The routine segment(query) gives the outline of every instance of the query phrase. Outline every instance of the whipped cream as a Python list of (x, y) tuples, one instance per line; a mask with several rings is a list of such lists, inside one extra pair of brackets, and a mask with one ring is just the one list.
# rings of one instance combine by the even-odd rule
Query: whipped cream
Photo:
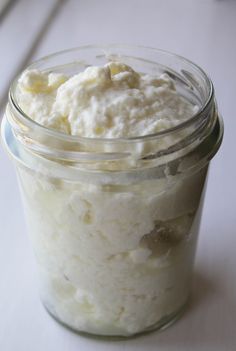
[[(19, 167), (18, 172), (22, 187), (27, 219), (42, 278), (42, 298), (49, 311), (61, 321), (76, 330), (105, 335), (131, 335), (167, 323), (182, 307), (187, 300), (200, 214), (199, 204), (207, 170), (207, 166), (193, 174), (172, 176), (168, 173), (165, 179), (153, 179), (153, 174), (142, 180), (137, 177), (135, 184), (121, 185), (87, 180), (70, 181), (70, 170), (68, 166), (67, 176), (57, 179), (55, 162), (47, 161), (47, 168), (42, 160), (33, 161), (33, 156), (29, 156), (27, 162), (32, 158), (32, 170)], [(27, 115), (38, 123), (61, 132), (73, 135), (94, 138), (114, 138), (140, 136), (155, 133), (175, 126), (190, 118), (198, 109), (186, 100), (178, 93), (172, 80), (168, 75), (154, 76), (137, 73), (129, 66), (116, 62), (111, 62), (103, 67), (88, 67), (85, 71), (69, 77), (59, 73), (42, 72), (37, 70), (26, 70), (18, 81), (17, 98), (21, 108)]]

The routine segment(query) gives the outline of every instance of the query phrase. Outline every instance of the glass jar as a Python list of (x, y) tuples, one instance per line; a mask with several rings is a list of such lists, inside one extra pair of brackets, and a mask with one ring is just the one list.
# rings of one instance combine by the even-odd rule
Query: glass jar
[(16, 91), (17, 79), (11, 86), (8, 103), (2, 125), (3, 144), (15, 163), (21, 189), (29, 231), (39, 268), (41, 297), (46, 308), (57, 320), (75, 330), (98, 335), (127, 336), (167, 326), (179, 316), (188, 299), (203, 199), (204, 188), (209, 162), (218, 150), (222, 139), (223, 126), (217, 110), (212, 83), (208, 77), (198, 66), (179, 56), (151, 48), (112, 45), (103, 47), (89, 46), (66, 51), (49, 56), (34, 63), (29, 67), (47, 71), (54, 70), (70, 75), (77, 73), (90, 65), (103, 65), (110, 59), (119, 60), (131, 66), (137, 71), (151, 74), (166, 73), (174, 80), (177, 92), (199, 107), (198, 113), (178, 126), (155, 134), (139, 137), (112, 139), (96, 139), (67, 135), (39, 125), (23, 112), (18, 104)]

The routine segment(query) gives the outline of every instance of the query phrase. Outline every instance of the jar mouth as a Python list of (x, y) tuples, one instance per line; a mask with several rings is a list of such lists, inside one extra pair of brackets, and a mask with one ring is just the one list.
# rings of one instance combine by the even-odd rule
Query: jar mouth
[[(38, 123), (32, 119), (21, 108), (18, 103), (16, 93), (16, 88), (18, 83), (19, 75), (14, 80), (10, 87), (9, 94), (9, 102), (10, 106), (18, 116), (20, 120), (20, 122), (30, 129), (37, 129), (40, 133), (40, 131), (45, 135), (68, 142), (79, 143), (117, 143), (142, 142), (165, 137), (167, 136), (185, 129), (194, 124), (204, 115), (209, 112), (212, 107), (213, 102), (214, 90), (213, 85), (210, 78), (208, 76), (199, 66), (182, 56), (163, 50), (146, 46), (118, 44), (110, 44), (106, 45), (90, 45), (82, 46), (66, 50), (60, 51), (44, 57), (34, 62), (26, 68), (27, 70), (37, 68), (46, 62), (52, 60), (57, 57), (72, 53), (81, 52), (85, 50), (101, 50), (105, 52), (108, 50), (115, 50), (119, 51), (119, 49), (143, 50), (167, 56), (173, 59), (177, 59), (197, 71), (204, 80), (207, 93), (198, 111), (189, 118), (173, 127), (162, 130), (155, 133), (138, 136), (113, 138), (87, 137), (67, 134), (55, 129), (50, 128)], [(189, 74), (189, 72), (182, 70), (185, 75)], [(157, 64), (159, 62), (151, 62)], [(187, 77), (191, 79), (191, 76)]]

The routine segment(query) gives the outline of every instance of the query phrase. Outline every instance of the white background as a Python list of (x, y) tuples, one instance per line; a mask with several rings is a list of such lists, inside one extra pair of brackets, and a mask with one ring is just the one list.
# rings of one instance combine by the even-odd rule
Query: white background
[(223, 144), (219, 152), (212, 162), (208, 185), (196, 262), (192, 299), (189, 308), (181, 320), (164, 332), (156, 332), (130, 340), (120, 342), (95, 340), (79, 336), (63, 328), (48, 316), (41, 305), (38, 298), (33, 256), (26, 232), (20, 199), (13, 166), (1, 148), (0, 153), (0, 351), (46, 351), (109, 350), (214, 351), (236, 351), (236, 204), (235, 182), (236, 178), (236, 158), (235, 154), (236, 122), (235, 118), (236, 110), (236, 0), (70, 0), (66, 1), (54, 0), (19, 0), (4, 9), (6, 1), (0, 0), (0, 106), (3, 111), (9, 80), (29, 62), (41, 56), (58, 50), (86, 44), (115, 42), (146, 45), (169, 50), (187, 57), (197, 63), (208, 72), (214, 82), (219, 108), (225, 122), (225, 134)]

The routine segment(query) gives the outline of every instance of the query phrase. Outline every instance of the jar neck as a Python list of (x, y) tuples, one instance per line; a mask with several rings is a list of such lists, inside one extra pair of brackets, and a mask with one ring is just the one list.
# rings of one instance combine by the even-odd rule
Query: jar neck
[(167, 133), (165, 132), (139, 138), (121, 139), (106, 139), (73, 138), (35, 124), (25, 123), (24, 117), (14, 104), (13, 101), (9, 101), (6, 111), (6, 118), (13, 135), (17, 144), (27, 152), (35, 157), (46, 158), (51, 161), (71, 165), (74, 167), (94, 170), (121, 171), (166, 166), (167, 163), (176, 169), (179, 163), (189, 168), (191, 164), (190, 159), (194, 158), (194, 164), (201, 162), (206, 163), (212, 158), (219, 148), (221, 142), (223, 131), (222, 121), (219, 118), (217, 109), (213, 96), (205, 109), (195, 117), (192, 121), (171, 130)]
[(206, 162), (215, 154), (221, 142), (223, 131), (222, 123), (218, 116), (216, 104), (214, 98), (214, 91), (211, 81), (199, 67), (179, 56), (153, 49), (141, 47), (130, 47), (117, 45), (108, 47), (85, 47), (56, 54), (32, 64), (31, 68), (35, 68), (48, 70), (52, 67), (59, 67), (61, 72), (73, 74), (73, 70), (78, 70), (78, 63), (69, 65), (68, 62), (78, 62), (78, 54), (85, 66), (89, 64), (103, 64), (108, 55), (104, 54), (104, 50), (112, 50), (112, 58), (117, 54), (120, 60), (134, 67), (137, 71), (166, 73), (174, 80), (178, 92), (185, 98), (199, 105), (199, 112), (191, 118), (175, 127), (155, 134), (132, 138), (110, 139), (100, 139), (79, 137), (64, 134), (38, 124), (23, 112), (17, 102), (16, 90), (17, 79), (13, 84), (10, 90), (8, 105), (6, 111), (6, 125), (10, 129), (16, 145), (34, 158), (46, 159), (58, 164), (68, 165), (78, 169), (88, 169), (98, 171), (131, 171), (156, 167), (163, 168), (167, 164), (172, 164), (175, 169), (178, 163), (185, 164), (190, 167), (190, 159), (195, 159), (195, 165), (202, 160)]

